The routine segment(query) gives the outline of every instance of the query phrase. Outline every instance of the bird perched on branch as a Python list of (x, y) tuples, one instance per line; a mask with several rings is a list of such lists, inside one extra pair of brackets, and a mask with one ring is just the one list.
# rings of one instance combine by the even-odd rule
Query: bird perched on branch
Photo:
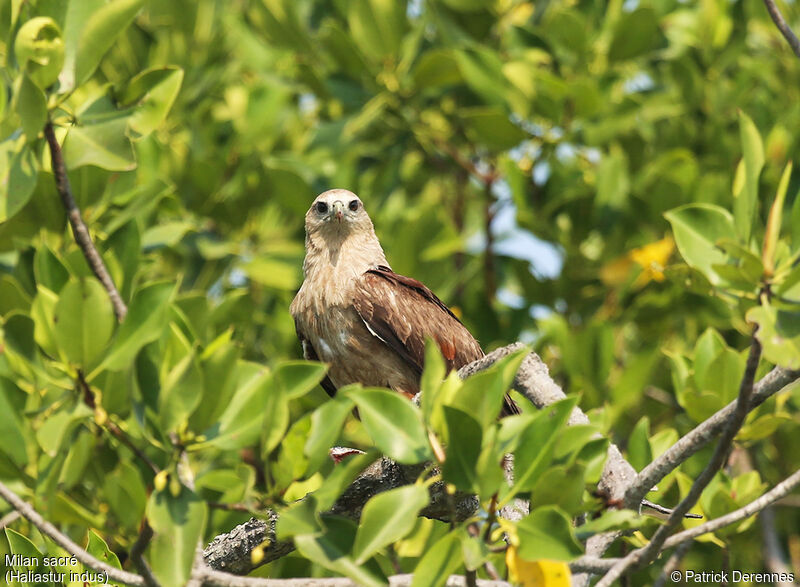
[[(320, 194), (305, 215), (305, 240), (304, 281), (290, 307), (305, 358), (330, 363), (329, 371), (321, 386), (333, 397), (338, 387), (357, 382), (367, 386), (388, 387), (411, 397), (418, 392), (424, 361), (425, 339), (430, 336), (438, 345), (449, 369), (457, 369), (485, 355), (480, 345), (447, 306), (421, 282), (392, 271), (362, 201), (352, 192), (342, 189), (333, 189)], [(518, 413), (518, 406), (506, 395), (503, 414)]]

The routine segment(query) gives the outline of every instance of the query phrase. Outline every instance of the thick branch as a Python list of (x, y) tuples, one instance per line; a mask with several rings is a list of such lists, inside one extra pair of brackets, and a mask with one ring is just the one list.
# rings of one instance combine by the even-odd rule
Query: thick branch
[(750, 408), (750, 402), (753, 392), (755, 375), (761, 355), (761, 344), (754, 334), (751, 341), (751, 346), (735, 407), (725, 426), (717, 445), (708, 464), (695, 480), (688, 493), (675, 509), (663, 526), (659, 527), (647, 545), (630, 553), (611, 568), (607, 574), (597, 583), (597, 587), (609, 587), (631, 567), (647, 563), (655, 559), (661, 551), (666, 539), (688, 511), (697, 501), (704, 490), (726, 461), (734, 439), (744, 422)]
[(145, 581), (141, 576), (115, 568), (95, 558), (65, 535), (33, 509), (30, 505), (21, 499), (4, 484), (0, 481), (0, 496), (32, 524), (57, 544), (73, 555), (85, 566), (95, 571), (106, 573), (107, 579), (138, 587), (145, 587)]
[[(800, 469), (764, 494), (741, 508), (715, 519), (673, 535), (665, 541), (661, 551), (670, 549), (708, 533), (714, 532), (722, 528), (739, 522), (758, 513), (787, 495), (800, 485)], [(601, 573), (606, 571), (622, 559), (617, 558), (609, 559), (602, 559), (592, 556), (585, 556), (570, 563), (570, 568), (575, 572), (588, 572)]]
[(764, 0), (765, 5), (774, 23), (786, 40), (797, 57), (800, 57), (800, 40), (793, 32), (786, 22), (774, 1), (775, 0)]
[[(647, 493), (669, 473), (707, 444), (720, 433), (736, 408), (737, 400), (734, 400), (681, 438), (671, 447), (642, 470), (627, 490), (625, 497), (625, 506), (635, 509)], [(756, 384), (749, 402), (749, 410), (753, 410), (787, 385), (800, 378), (800, 372), (778, 367), (773, 369)]]
[(52, 167), (58, 192), (60, 196), (72, 228), (74, 237), (92, 271), (106, 290), (111, 301), (117, 321), (122, 322), (127, 312), (127, 308), (120, 295), (110, 275), (100, 254), (95, 247), (72, 193), (61, 149), (54, 132), (52, 124), (48, 122), (44, 129), (44, 133), (50, 148)]
[[(213, 569), (245, 574), (253, 568), (250, 558), (250, 551), (267, 540), (262, 564), (284, 556), (293, 550), (291, 543), (277, 541), (275, 534), (276, 512), (267, 510), (267, 521), (252, 519), (228, 533), (217, 536), (204, 552), (205, 561)], [(365, 502), (376, 493), (412, 483), (422, 470), (420, 465), (404, 466), (383, 457), (362, 473), (339, 500), (332, 511), (338, 514), (357, 518)], [(550, 376), (546, 366), (536, 354), (531, 352), (523, 361), (514, 381), (514, 387), (540, 409), (567, 397)], [(625, 460), (616, 446), (612, 444), (608, 450), (608, 458), (598, 488), (610, 499), (621, 499), (637, 473)], [(527, 347), (519, 342), (499, 349), (459, 370), (459, 376), (463, 379), (488, 368), (502, 358)], [(434, 484), (431, 488), (431, 502), (420, 514), (433, 519), (450, 520), (451, 508), (442, 484)], [(462, 495), (456, 501), (456, 520), (466, 519), (478, 509), (479, 503), (475, 496)], [(599, 557), (617, 534), (592, 537), (591, 544), (596, 545), (590, 553)], [(576, 407), (568, 420), (570, 425), (589, 423), (588, 417)]]

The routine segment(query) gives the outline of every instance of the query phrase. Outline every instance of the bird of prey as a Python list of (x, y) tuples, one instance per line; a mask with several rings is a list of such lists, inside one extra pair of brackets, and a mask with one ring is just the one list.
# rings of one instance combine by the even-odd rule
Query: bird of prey
[[(353, 383), (391, 388), (410, 397), (418, 392), (424, 361), (425, 339), (430, 336), (438, 346), (449, 369), (457, 369), (483, 356), (480, 345), (447, 306), (427, 287), (419, 281), (393, 272), (375, 233), (373, 224), (359, 197), (346, 189), (333, 189), (320, 194), (305, 215), (305, 238), (304, 281), (290, 308), (306, 359), (323, 361), (331, 365), (321, 387), (332, 397), (338, 388)], [(519, 413), (516, 404), (506, 395), (503, 415)]]

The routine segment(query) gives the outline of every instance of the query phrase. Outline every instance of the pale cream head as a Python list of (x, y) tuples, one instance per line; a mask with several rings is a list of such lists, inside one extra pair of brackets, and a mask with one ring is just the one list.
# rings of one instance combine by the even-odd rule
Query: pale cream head
[(306, 214), (305, 221), (306, 232), (308, 236), (318, 234), (324, 238), (334, 237), (341, 240), (354, 233), (363, 232), (372, 233), (373, 226), (361, 200), (356, 194), (344, 189), (332, 189), (320, 194), (314, 201)]

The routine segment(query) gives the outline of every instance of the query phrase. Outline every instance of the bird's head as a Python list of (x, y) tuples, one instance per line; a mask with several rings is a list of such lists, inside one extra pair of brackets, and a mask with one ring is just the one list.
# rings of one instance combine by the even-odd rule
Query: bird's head
[(325, 238), (334, 237), (341, 240), (352, 234), (362, 232), (372, 233), (373, 229), (372, 223), (359, 197), (350, 191), (343, 189), (333, 189), (322, 193), (315, 199), (306, 215), (305, 225), (308, 236), (319, 235)]

